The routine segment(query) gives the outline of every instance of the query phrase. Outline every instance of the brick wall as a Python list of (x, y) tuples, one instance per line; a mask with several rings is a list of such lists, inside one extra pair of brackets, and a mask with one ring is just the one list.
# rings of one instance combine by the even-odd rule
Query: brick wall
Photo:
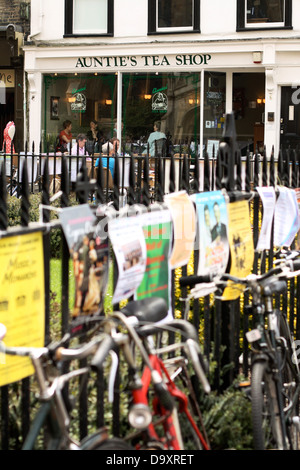
[[(0, 26), (5, 26), (11, 23), (22, 27), (24, 33), (26, 37), (30, 32), (30, 0), (20, 1), (22, 0), (0, 0)], [(29, 15), (28, 19), (21, 17), (22, 7), (21, 3), (29, 6)]]

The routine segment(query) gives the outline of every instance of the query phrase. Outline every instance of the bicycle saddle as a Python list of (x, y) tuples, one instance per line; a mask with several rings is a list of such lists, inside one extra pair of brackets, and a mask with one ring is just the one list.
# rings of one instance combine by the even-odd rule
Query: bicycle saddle
[(157, 297), (151, 297), (143, 299), (131, 301), (123, 308), (121, 310), (122, 313), (128, 317), (133, 316), (137, 317), (139, 321), (150, 322), (157, 322), (163, 320), (167, 316), (168, 312), (168, 307), (166, 302), (163, 298)]

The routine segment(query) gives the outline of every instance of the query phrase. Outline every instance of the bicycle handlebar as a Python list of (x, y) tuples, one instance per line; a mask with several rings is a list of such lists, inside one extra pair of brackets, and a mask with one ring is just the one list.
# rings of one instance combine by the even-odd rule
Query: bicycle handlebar
[(116, 347), (116, 343), (112, 337), (113, 336), (107, 335), (101, 342), (91, 362), (91, 369), (98, 372), (102, 371), (104, 362), (110, 351), (115, 349)]
[(205, 275), (197, 275), (185, 276), (181, 278), (179, 282), (181, 287), (185, 286), (194, 287), (198, 284), (201, 284), (211, 282), (215, 283), (216, 286), (223, 286), (228, 281), (232, 281), (237, 284), (248, 284), (253, 281), (261, 282), (270, 277), (282, 274), (286, 277), (288, 273), (283, 269), (288, 268), (289, 270), (289, 274), (292, 275), (300, 270), (300, 259), (288, 259), (284, 260), (278, 260), (278, 263), (280, 263), (265, 273), (259, 275), (251, 274), (249, 276), (242, 278), (230, 275), (229, 273), (225, 273), (218, 275), (213, 276), (209, 274)]

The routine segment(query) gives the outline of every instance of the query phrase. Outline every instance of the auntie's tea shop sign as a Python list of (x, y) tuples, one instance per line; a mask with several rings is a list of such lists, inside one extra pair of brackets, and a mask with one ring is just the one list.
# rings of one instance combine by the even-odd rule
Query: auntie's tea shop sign
[(84, 57), (78, 57), (76, 61), (76, 68), (80, 69), (85, 68), (101, 69), (124, 68), (131, 69), (145, 67), (191, 67), (207, 65), (211, 59), (211, 54), (180, 54), (167, 56), (165, 55), (144, 55), (138, 56), (134, 55), (116, 56), (106, 56)]

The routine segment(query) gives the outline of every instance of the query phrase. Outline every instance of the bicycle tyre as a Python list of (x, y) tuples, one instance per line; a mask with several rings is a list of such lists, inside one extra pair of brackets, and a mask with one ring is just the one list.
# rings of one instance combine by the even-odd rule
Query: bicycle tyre
[(108, 439), (99, 443), (93, 442), (91, 442), (91, 445), (85, 447), (85, 450), (104, 450), (102, 451), (118, 450), (122, 451), (123, 450), (135, 450), (130, 444), (120, 438), (113, 437), (113, 438)]
[[(284, 360), (282, 373), (284, 398), (285, 402), (285, 407), (287, 414), (287, 434), (290, 450), (299, 450), (300, 446), (300, 438), (299, 427), (297, 423), (299, 419), (299, 396), (295, 396), (299, 374), (299, 370), (297, 362), (295, 360), (294, 353), (295, 349), (293, 345), (294, 341), (289, 329), (286, 318), (281, 315), (280, 320), (280, 334), (286, 341), (286, 352)], [(296, 422), (295, 424), (294, 418), (296, 418)], [(293, 403), (293, 406), (290, 404)]]
[(279, 407), (277, 398), (275, 381), (267, 361), (263, 360), (254, 362), (252, 367), (251, 382), (252, 417), (254, 450), (279, 449), (284, 449), (284, 433), (280, 421), (279, 412)]

